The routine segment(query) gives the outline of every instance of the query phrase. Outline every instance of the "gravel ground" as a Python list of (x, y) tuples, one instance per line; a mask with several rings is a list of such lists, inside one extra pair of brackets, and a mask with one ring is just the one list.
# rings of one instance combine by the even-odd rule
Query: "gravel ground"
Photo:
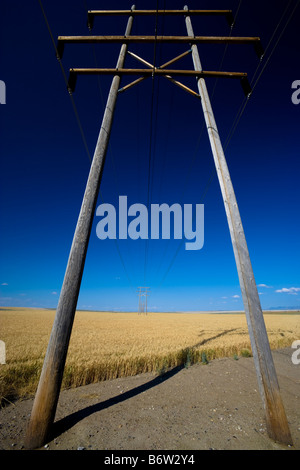
[[(176, 368), (161, 376), (146, 374), (103, 382), (61, 392), (58, 404), (52, 436), (49, 441), (41, 450), (145, 450), (149, 451), (162, 450), (285, 450), (300, 449), (300, 365), (294, 365), (291, 360), (293, 350), (289, 348), (272, 352), (293, 441), (293, 447), (285, 447), (271, 440), (266, 431), (264, 412), (257, 385), (256, 375), (252, 358), (229, 358), (215, 360), (206, 365), (198, 364), (188, 368)], [(0, 413), (0, 450), (22, 450), (25, 432), (32, 406), (33, 400), (27, 399), (3, 408)]]

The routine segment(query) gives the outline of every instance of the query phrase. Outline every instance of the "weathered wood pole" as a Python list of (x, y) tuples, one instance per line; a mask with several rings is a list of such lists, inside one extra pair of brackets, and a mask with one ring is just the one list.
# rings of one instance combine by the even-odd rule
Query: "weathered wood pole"
[[(113, 119), (117, 96), (120, 83), (120, 76), (114, 76), (111, 86), (93, 159), (73, 240), (54, 322), (39, 382), (25, 439), (25, 448), (30, 449), (41, 447), (45, 443), (54, 420), (64, 369), (77, 303), (89, 240), (104, 165)], [(123, 68), (128, 45), (123, 44), (118, 59), (117, 68)], [(133, 21), (133, 15), (128, 20), (125, 36), (130, 35)]]
[[(283, 444), (292, 445), (292, 440), (281, 396), (262, 311), (247, 245), (239, 211), (234, 191), (212, 108), (204, 79), (200, 78), (197, 82), (206, 125), (213, 155), (225, 207), (237, 268), (250, 337), (253, 355), (260, 391), (265, 410), (268, 433), (271, 438)], [(202, 67), (197, 46), (192, 46), (192, 55), (195, 70), (201, 71)], [(187, 10), (186, 21), (187, 32), (190, 37), (194, 36), (191, 20), (188, 14), (188, 6), (183, 8)]]

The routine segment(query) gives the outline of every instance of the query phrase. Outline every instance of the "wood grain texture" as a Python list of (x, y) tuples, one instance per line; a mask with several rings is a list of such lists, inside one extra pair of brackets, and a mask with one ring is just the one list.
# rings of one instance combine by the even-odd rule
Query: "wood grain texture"
[[(259, 387), (266, 415), (267, 426), (270, 437), (279, 442), (292, 445), (292, 440), (281, 396), (262, 311), (256, 284), (238, 206), (225, 156), (204, 79), (200, 78), (197, 82), (203, 111), (214, 160), (218, 177), (227, 217), (243, 300)], [(192, 55), (195, 70), (201, 71), (202, 67), (197, 47), (194, 43), (192, 47)], [(186, 20), (187, 32), (189, 36), (194, 35), (191, 20), (187, 15)]]
[[(45, 443), (54, 420), (64, 369), (70, 339), (77, 303), (89, 240), (107, 150), (120, 81), (120, 76), (115, 76), (112, 82), (96, 147), (86, 187), (69, 257), (59, 301), (53, 326), (36, 394), (24, 444), (26, 449), (32, 449), (40, 447)], [(117, 66), (122, 68), (126, 55), (127, 47), (124, 43), (121, 48)], [(133, 18), (129, 17), (125, 35), (130, 34)]]

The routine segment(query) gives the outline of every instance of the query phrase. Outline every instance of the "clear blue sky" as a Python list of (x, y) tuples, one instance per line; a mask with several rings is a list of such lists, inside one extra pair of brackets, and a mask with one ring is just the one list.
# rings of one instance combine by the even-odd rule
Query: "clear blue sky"
[[(99, 240), (96, 234), (97, 217), (94, 221), (77, 308), (101, 310), (136, 310), (138, 305), (137, 287), (146, 285), (152, 288), (148, 303), (150, 310), (238, 310), (243, 308), (236, 267), (224, 207), (204, 123), (200, 101), (161, 78), (152, 83), (151, 78), (119, 96), (113, 128), (102, 181), (98, 205), (103, 201), (116, 205), (120, 195), (127, 195), (129, 204), (147, 202), (149, 157), (150, 161), (151, 203), (205, 204), (205, 242), (200, 251), (186, 251), (179, 240)], [(13, 2), (2, 2), (0, 25), (0, 79), (6, 83), (6, 104), (0, 107), (1, 124), (0, 217), (0, 306), (56, 307), (90, 165), (89, 159), (38, 0), (29, 3), (18, 0)], [(218, 0), (200, 2), (203, 9), (231, 9), (238, 14), (232, 34), (238, 36), (260, 36), (265, 48), (276, 32), (256, 75), (263, 71), (225, 152), (239, 206), (263, 309), (287, 307), (300, 308), (299, 242), (300, 164), (299, 140), (300, 106), (292, 103), (292, 82), (300, 79), (299, 6), (287, 25), (288, 19), (297, 1), (260, 1)], [(88, 35), (86, 9), (128, 9), (132, 3), (123, 1), (44, 0), (43, 4), (55, 41), (58, 35)], [(93, 156), (111, 77), (79, 77), (74, 98), (89, 152)], [(239, 81), (207, 79), (207, 83), (220, 133), (224, 146), (244, 97)], [(67, 45), (62, 63), (67, 74), (70, 67), (115, 67), (120, 46)], [(247, 72), (251, 81), (259, 62), (251, 46), (232, 46), (226, 50), (221, 70)], [(230, 35), (229, 27), (224, 18), (194, 18), (193, 24), (196, 35)], [(202, 45), (199, 50), (204, 70), (219, 70), (225, 46)], [(127, 18), (95, 19), (93, 34), (124, 34)], [(184, 18), (167, 18), (158, 22), (158, 34), (186, 35)], [(157, 66), (186, 50), (187, 46), (165, 45), (156, 49)], [(136, 8), (182, 8), (185, 4), (176, 0), (136, 1)], [(154, 34), (155, 20), (141, 17), (135, 20), (132, 34)], [(152, 63), (153, 47), (136, 44), (129, 49)], [(190, 56), (178, 63), (178, 67), (193, 68)], [(182, 80), (197, 91), (195, 79)], [(192, 9), (200, 6), (198, 1), (192, 0), (187, 5)], [(132, 58), (126, 65), (141, 67)], [(281, 39), (273, 50), (285, 26)]]

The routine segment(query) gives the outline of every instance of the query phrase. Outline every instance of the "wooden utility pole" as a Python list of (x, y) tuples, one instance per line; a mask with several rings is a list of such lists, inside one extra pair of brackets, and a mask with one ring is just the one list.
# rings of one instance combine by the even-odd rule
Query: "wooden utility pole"
[[(197, 83), (206, 125), (218, 177), (225, 207), (237, 267), (249, 332), (259, 387), (265, 409), (268, 433), (275, 440), (285, 444), (293, 444), (281, 396), (266, 329), (255, 280), (239, 211), (233, 187), (213, 112), (204, 78), (198, 78)], [(192, 53), (194, 69), (201, 72), (202, 68), (198, 51), (197, 45), (192, 44)], [(188, 7), (183, 8), (187, 10), (186, 23), (188, 36), (194, 37), (191, 19), (188, 13)]]
[[(268, 433), (275, 440), (285, 444), (292, 444), (291, 435), (282, 401), (259, 298), (237, 203), (205, 82), (206, 77), (215, 76), (240, 79), (246, 96), (250, 92), (247, 74), (228, 72), (203, 71), (197, 47), (197, 43), (234, 44), (252, 44), (260, 58), (263, 53), (259, 38), (203, 37), (194, 35), (190, 15), (213, 15), (213, 10), (190, 10), (186, 7), (182, 10), (159, 11), (153, 10), (135, 10), (134, 5), (131, 10), (108, 11), (107, 14), (130, 14), (124, 36), (62, 36), (58, 37), (57, 56), (62, 57), (64, 43), (91, 43), (120, 42), (122, 45), (116, 69), (70, 69), (69, 89), (74, 90), (77, 74), (110, 73), (114, 75), (109, 94), (78, 220), (74, 236), (55, 318), (25, 440), (25, 448), (37, 448), (45, 443), (54, 420), (77, 302), (85, 260), (111, 129), (118, 92), (126, 90), (148, 77), (163, 76), (173, 83), (200, 98), (217, 173), (225, 206), (243, 299), (259, 387), (266, 414)], [(157, 68), (131, 52), (131, 55), (144, 64), (149, 69), (125, 69), (124, 64), (127, 51), (127, 45), (135, 42), (148, 43), (153, 42), (191, 44), (191, 49)], [(184, 15), (188, 32), (186, 37), (178, 36), (130, 36), (134, 16), (156, 14), (165, 14)], [(194, 72), (165, 68), (176, 61), (191, 52), (194, 64)], [(199, 94), (178, 81), (173, 79), (173, 75), (196, 75)], [(121, 75), (129, 75), (133, 74), (141, 76), (120, 89)], [(90, 29), (95, 16), (106, 14), (101, 10), (88, 12), (88, 20)], [(232, 12), (228, 10), (217, 10), (215, 14), (225, 16), (230, 23), (232, 20)], [(145, 292), (147, 313), (147, 287)], [(140, 290), (139, 308), (142, 295)]]
[[(41, 447), (45, 443), (54, 420), (63, 374), (68, 347), (75, 314), (88, 245), (101, 180), (113, 119), (117, 96), (121, 78), (117, 75), (113, 78), (93, 159), (77, 224), (66, 270), (55, 318), (34, 402), (30, 420), (25, 439), (25, 447), (29, 449)], [(117, 68), (123, 68), (128, 45), (123, 44), (118, 59)], [(131, 34), (133, 15), (128, 20), (125, 37)]]

